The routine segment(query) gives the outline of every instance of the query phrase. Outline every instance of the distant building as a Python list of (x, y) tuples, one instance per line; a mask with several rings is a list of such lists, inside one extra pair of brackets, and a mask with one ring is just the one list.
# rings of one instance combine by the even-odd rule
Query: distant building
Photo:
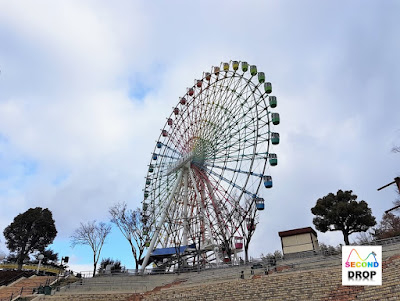
[(290, 254), (298, 253), (303, 252), (318, 251), (320, 250), (318, 242), (317, 235), (316, 231), (310, 227), (304, 227), (306, 228), (301, 228), (285, 231), (280, 232), (278, 233), (281, 239), (282, 251), (284, 256)]

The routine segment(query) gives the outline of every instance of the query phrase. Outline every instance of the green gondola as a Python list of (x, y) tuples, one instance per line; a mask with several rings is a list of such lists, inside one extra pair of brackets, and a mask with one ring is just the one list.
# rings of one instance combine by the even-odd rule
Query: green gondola
[(265, 84), (264, 82), (264, 89), (267, 94), (271, 93), (272, 91), (272, 84), (270, 82), (266, 82)]
[(271, 153), (270, 155), (269, 153), (269, 162), (271, 166), (276, 166), (278, 164), (277, 155), (275, 153)]
[(265, 76), (264, 72), (260, 72), (259, 71), (258, 76), (259, 83), (264, 83), (265, 81)]
[(255, 65), (251, 65), (250, 68), (250, 73), (253, 77), (254, 76), (257, 74), (257, 67)]
[(271, 115), (272, 121), (274, 125), (278, 125), (280, 122), (280, 120), (279, 113), (272, 113)]
[(280, 140), (280, 136), (279, 133), (274, 132), (272, 133), (271, 134), (271, 141), (273, 145), (275, 145), (279, 144)]
[(276, 96), (269, 96), (269, 103), (271, 108), (275, 108), (277, 105), (277, 100)]
[(242, 67), (242, 71), (244, 72), (247, 72), (248, 68), (248, 63), (247, 62), (243, 62), (241, 63)]

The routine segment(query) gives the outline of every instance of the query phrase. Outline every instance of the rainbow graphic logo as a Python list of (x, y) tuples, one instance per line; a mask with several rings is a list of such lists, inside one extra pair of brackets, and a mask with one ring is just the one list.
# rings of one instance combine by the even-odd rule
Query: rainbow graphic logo
[(382, 246), (342, 246), (342, 285), (382, 285)]

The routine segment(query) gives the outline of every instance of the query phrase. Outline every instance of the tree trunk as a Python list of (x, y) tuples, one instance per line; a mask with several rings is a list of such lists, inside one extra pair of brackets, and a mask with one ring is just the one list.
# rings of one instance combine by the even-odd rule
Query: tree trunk
[(22, 270), (23, 264), (23, 263), (25, 256), (24, 254), (20, 254), (20, 255), (17, 259), (18, 269), (17, 267), (18, 271)]
[(138, 263), (139, 258), (140, 260), (140, 255), (138, 259), (138, 257), (136, 253), (135, 247), (134, 246), (131, 242), (130, 240), (129, 242), (131, 246), (131, 251), (133, 255), (135, 262), (135, 267), (137, 271), (138, 269), (139, 265)]
[(245, 264), (247, 264), (249, 262), (248, 257), (248, 247), (249, 246), (245, 245)]
[(348, 232), (344, 231), (341, 232), (343, 232), (344, 240), (345, 244), (348, 245), (349, 245), (349, 236)]
[(94, 264), (93, 277), (95, 277), (96, 271), (97, 262), (96, 261), (96, 257), (94, 253)]

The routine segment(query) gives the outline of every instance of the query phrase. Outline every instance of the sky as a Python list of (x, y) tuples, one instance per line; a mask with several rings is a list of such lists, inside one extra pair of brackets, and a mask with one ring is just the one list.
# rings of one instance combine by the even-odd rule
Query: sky
[[(378, 222), (398, 195), (393, 185), (378, 193), (377, 189), (400, 175), (400, 154), (391, 152), (392, 147), (400, 145), (400, 91), (396, 85), (400, 80), (400, 37), (398, 33), (400, 5), (397, 1), (254, 1), (108, 1), (0, 1), (0, 250), (7, 252), (2, 231), (16, 215), (36, 206), (51, 209), (59, 232), (51, 248), (61, 256), (70, 256), (70, 267), (76, 271), (92, 270), (91, 252), (88, 246), (70, 247), (70, 237), (80, 223), (93, 220), (109, 222), (108, 208), (118, 202), (126, 202), (133, 209), (139, 206), (143, 196), (144, 179), (152, 150), (171, 110), (178, 100), (202, 73), (231, 60), (246, 61), (264, 71), (278, 99), (280, 145), (274, 149), (279, 157), (279, 165), (273, 169), (274, 188), (264, 193), (266, 208), (260, 215), (260, 222), (252, 242), (250, 254), (254, 257), (281, 249), (278, 231), (311, 226), (313, 217), (310, 211), (317, 199), (337, 190), (351, 190), (369, 205)], [(119, 259), (128, 268), (135, 267), (128, 244), (116, 228), (105, 243), (101, 257)], [(319, 242), (335, 245), (343, 242), (341, 233), (318, 233)]]

